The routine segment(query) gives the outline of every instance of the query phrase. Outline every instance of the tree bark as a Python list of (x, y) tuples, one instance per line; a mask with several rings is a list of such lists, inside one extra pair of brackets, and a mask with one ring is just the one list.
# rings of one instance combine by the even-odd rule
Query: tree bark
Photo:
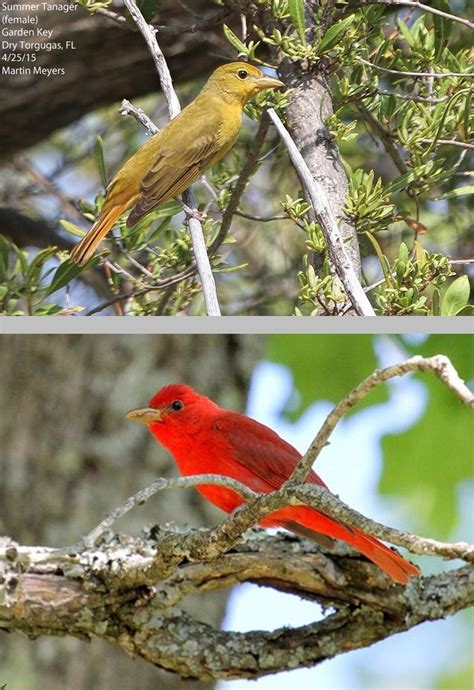
[[(396, 586), (377, 568), (341, 544), (329, 550), (291, 536), (254, 536), (234, 545), (233, 550), (207, 562), (196, 562), (188, 549), (186, 536), (201, 537), (199, 533), (185, 533), (181, 528), (178, 533), (161, 529), (138, 541), (119, 536), (112, 542), (100, 548), (61, 555), (41, 548), (19, 547), (12, 543), (0, 544), (0, 574), (6, 585), (6, 594), (0, 606), (0, 628), (32, 635), (67, 635), (86, 639), (99, 637), (113, 643), (133, 657), (141, 657), (153, 665), (173, 671), (180, 677), (208, 681), (216, 679), (255, 678), (284, 670), (313, 666), (342, 653), (365, 647), (424, 622), (439, 620), (474, 604), (474, 569), (470, 565), (435, 576), (414, 579), (407, 587)], [(227, 588), (244, 581), (270, 586), (337, 609), (320, 621), (301, 627), (243, 633), (222, 631), (184, 610), (183, 601), (196, 592), (203, 601), (206, 592)]]
[[(149, 484), (155, 476), (177, 473), (169, 457), (143, 429), (128, 423), (123, 414), (131, 407), (145, 403), (160, 386), (173, 381), (185, 381), (230, 407), (242, 408), (252, 366), (259, 352), (259, 341), (253, 337), (237, 336), (4, 336), (0, 341), (0, 435), (3, 449), (0, 458), (0, 531), (23, 543), (63, 546), (74, 542), (132, 492)], [(142, 690), (159, 687), (165, 690), (181, 687), (178, 677), (163, 674), (141, 661), (131, 661), (121, 651), (96, 638), (89, 646), (77, 640), (41, 639), (30, 641), (22, 637), (1, 635), (2, 682), (25, 681), (28, 674), (33, 676), (36, 690), (106, 690), (135, 688), (138, 673)], [(191, 491), (170, 492), (120, 521), (119, 528), (134, 533), (147, 523), (174, 521), (196, 525), (218, 521), (218, 512)], [(187, 613), (218, 626), (225, 608), (225, 594), (190, 598)], [(68, 622), (72, 630), (80, 617), (77, 610)], [(191, 683), (190, 688), (210, 688), (209, 684)]]

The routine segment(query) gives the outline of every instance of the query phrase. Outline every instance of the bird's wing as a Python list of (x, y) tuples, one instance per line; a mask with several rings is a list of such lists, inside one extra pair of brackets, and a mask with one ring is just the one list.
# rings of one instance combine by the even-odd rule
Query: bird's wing
[[(263, 492), (278, 489), (290, 476), (301, 456), (297, 450), (269, 428), (243, 415), (231, 412), (219, 416), (214, 423), (215, 430), (226, 439), (227, 450), (231, 452), (234, 461), (245, 469), (247, 477), (245, 481), (253, 490)], [(325, 486), (317, 474), (311, 471), (307, 481)], [(249, 483), (248, 478), (249, 473), (255, 477), (255, 481)]]
[(156, 160), (150, 170), (144, 177), (141, 184), (141, 193), (137, 202), (128, 219), (127, 224), (130, 227), (137, 223), (143, 216), (166, 201), (177, 196), (189, 187), (192, 183), (210, 164), (218, 150), (218, 129), (212, 130), (198, 137), (190, 144), (186, 144), (187, 137), (171, 143), (160, 151)]

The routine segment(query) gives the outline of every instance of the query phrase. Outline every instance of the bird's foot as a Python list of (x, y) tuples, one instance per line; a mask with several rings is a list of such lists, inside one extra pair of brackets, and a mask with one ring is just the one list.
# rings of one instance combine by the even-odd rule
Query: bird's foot
[(191, 208), (191, 207), (184, 203), (183, 204), (183, 208), (188, 218), (193, 218), (201, 223), (205, 220), (206, 216), (204, 213), (202, 213), (195, 208)]

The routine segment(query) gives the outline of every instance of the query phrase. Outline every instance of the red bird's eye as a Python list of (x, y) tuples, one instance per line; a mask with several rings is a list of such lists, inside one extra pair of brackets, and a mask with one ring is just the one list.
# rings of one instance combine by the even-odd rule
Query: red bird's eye
[(183, 409), (184, 405), (183, 404), (180, 400), (177, 400), (172, 402), (171, 407), (173, 410), (178, 411), (182, 409)]

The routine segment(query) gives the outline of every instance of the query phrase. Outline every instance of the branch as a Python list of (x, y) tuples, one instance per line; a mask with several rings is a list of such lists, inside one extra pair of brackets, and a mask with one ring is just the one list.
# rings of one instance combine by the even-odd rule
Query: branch
[(240, 203), (241, 197), (255, 168), (269, 128), (270, 122), (268, 115), (264, 112), (260, 121), (258, 129), (236, 183), (232, 191), (231, 196), (222, 216), (222, 220), (220, 229), (210, 248), (210, 255), (214, 254), (225, 238), (230, 228), (233, 216), (236, 212)]
[(268, 113), (288, 150), (290, 157), (309, 196), (319, 223), (324, 233), (330, 257), (339, 278), (357, 314), (368, 316), (375, 316), (374, 311), (360, 283), (356, 272), (346, 252), (338, 226), (327, 197), (322, 187), (313, 177), (293, 140), (276, 113), (273, 109), (269, 109)]
[(113, 511), (82, 539), (78, 545), (74, 546), (72, 550), (80, 550), (96, 546), (106, 531), (110, 529), (116, 521), (138, 505), (142, 505), (154, 495), (162, 490), (174, 488), (189, 488), (201, 483), (209, 483), (232, 489), (245, 499), (252, 500), (260, 495), (237, 480), (215, 474), (207, 474), (205, 475), (178, 477), (169, 479), (163, 478), (158, 478), (150, 485), (144, 489), (140, 490), (130, 497)]
[(472, 29), (474, 28), (474, 23), (469, 20), (469, 19), (457, 16), (443, 11), (435, 7), (429, 6), (415, 0), (358, 0), (356, 4), (359, 7), (375, 4), (381, 4), (389, 6), (393, 6), (395, 5), (413, 7), (432, 14), (439, 16), (464, 25)]
[(356, 106), (362, 116), (380, 139), (385, 150), (392, 160), (399, 172), (403, 175), (408, 172), (408, 168), (399, 151), (394, 141), (395, 138), (387, 128), (382, 125), (382, 124), (362, 103), (358, 103)]
[(143, 110), (132, 105), (127, 99), (123, 99), (120, 108), (118, 112), (125, 116), (129, 115), (135, 118), (136, 121), (146, 129), (148, 133), (152, 136), (160, 131), (156, 124), (149, 118)]
[(322, 450), (328, 442), (330, 436), (341, 419), (358, 403), (363, 399), (377, 386), (393, 378), (413, 372), (433, 372), (464, 404), (474, 407), (474, 395), (461, 379), (447, 356), (437, 355), (427, 358), (417, 355), (403, 362), (391, 366), (381, 370), (377, 370), (363, 381), (355, 388), (331, 411), (306, 453), (301, 460), (290, 479), (291, 483), (303, 482), (317, 458)]
[[(5, 585), (0, 607), (0, 629), (31, 635), (67, 635), (85, 639), (99, 637), (119, 646), (127, 653), (179, 675), (207, 680), (218, 678), (255, 678), (278, 671), (312, 666), (349, 650), (362, 648), (428, 620), (439, 620), (471, 605), (474, 600), (473, 568), (466, 567), (413, 582), (406, 588), (392, 585), (380, 571), (362, 558), (348, 557), (344, 548), (337, 548), (328, 559), (324, 549), (298, 538), (256, 534), (213, 563), (191, 563), (180, 545), (193, 533), (160, 529), (141, 539), (118, 537), (106, 549), (86, 551), (79, 556), (65, 556), (52, 549), (20, 546), (7, 539), (0, 541), (0, 576)], [(336, 612), (315, 623), (297, 628), (283, 628), (269, 632), (256, 631), (245, 633), (219, 631), (192, 618), (176, 606), (187, 597), (238, 584), (244, 581), (267, 585), (336, 608)], [(169, 556), (169, 544), (174, 544), (181, 562)]]
[(383, 67), (358, 56), (354, 56), (356, 60), (379, 71), (386, 73), (404, 77), (410, 76), (415, 77), (442, 78), (459, 77), (466, 78), (470, 78), (474, 77), (474, 73), (466, 73), (448, 72), (444, 73), (424, 72), (419, 72), (401, 71)]
[[(125, 4), (146, 42), (148, 46), (160, 78), (161, 87), (166, 97), (170, 119), (176, 117), (181, 111), (179, 101), (173, 87), (171, 76), (165, 59), (157, 41), (155, 30), (152, 26), (148, 25), (138, 8), (134, 0), (124, 0)], [(201, 224), (194, 213), (187, 212), (187, 219), (192, 241), (194, 254), (203, 291), (207, 314), (211, 316), (219, 316), (220, 312), (215, 283), (207, 252)], [(190, 208), (195, 209), (195, 204), (191, 189), (183, 193), (183, 202)]]
[(448, 145), (460, 147), (466, 149), (474, 150), (474, 144), (467, 142), (458, 140), (440, 139), (439, 138), (435, 140), (427, 138), (423, 138), (419, 139), (424, 143), (440, 145)]

